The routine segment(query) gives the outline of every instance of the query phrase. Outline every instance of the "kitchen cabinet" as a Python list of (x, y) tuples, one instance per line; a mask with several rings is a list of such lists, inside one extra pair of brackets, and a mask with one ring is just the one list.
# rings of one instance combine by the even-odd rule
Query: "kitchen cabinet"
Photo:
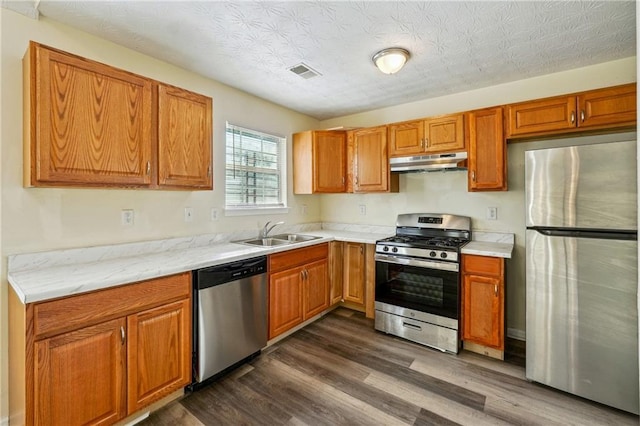
[(191, 281), (190, 272), (48, 301), (22, 304), (13, 291), (10, 291), (10, 362), (12, 366), (10, 405), (12, 422), (30, 424), (111, 424), (182, 388), (191, 381)]
[(343, 273), (344, 269), (343, 242), (339, 241), (331, 241), (329, 244), (329, 257), (330, 301), (331, 306), (338, 304), (342, 301), (343, 293)]
[(164, 84), (158, 84), (158, 167), (159, 173), (158, 182), (161, 188), (193, 188), (212, 189), (211, 133), (212, 102), (210, 98), (182, 89)]
[(342, 255), (343, 255), (342, 276), (342, 305), (349, 308), (365, 312), (366, 317), (373, 318), (374, 314), (375, 294), (374, 296), (375, 284), (375, 244), (369, 244), (350, 242), (343, 242)]
[(36, 43), (31, 42), (23, 60), (24, 84), (24, 186), (55, 187), (102, 187), (184, 189), (212, 189), (211, 166), (211, 98), (168, 86), (147, 78)]
[(347, 191), (347, 137), (345, 131), (307, 131), (293, 134), (293, 182), (295, 194), (334, 193), (343, 193)]
[(512, 104), (507, 106), (507, 113), (508, 127), (507, 136), (511, 138), (550, 135), (588, 130), (632, 127), (636, 125), (636, 83), (549, 98)]
[(283, 333), (325, 310), (329, 307), (330, 287), (328, 271), (328, 259), (329, 247), (327, 243), (312, 246), (269, 255), (269, 340)]
[(381, 126), (348, 132), (348, 162), (352, 169), (352, 178), (348, 179), (352, 187), (350, 192), (398, 192), (399, 186), (398, 174), (390, 174), (387, 140), (387, 126)]
[(392, 124), (388, 125), (389, 143), (389, 157), (395, 157), (429, 154), (434, 153), (465, 151), (464, 124), (464, 114), (459, 113), (428, 118), (424, 119)]
[(499, 258), (464, 254), (462, 258), (463, 286), (462, 313), (463, 320), (462, 337), (465, 349), (502, 359), (504, 354), (504, 258)]
[(467, 112), (466, 117), (466, 132), (468, 151), (468, 191), (498, 191), (507, 189), (506, 171), (507, 167), (506, 148), (506, 141), (503, 130), (503, 107), (498, 107)]

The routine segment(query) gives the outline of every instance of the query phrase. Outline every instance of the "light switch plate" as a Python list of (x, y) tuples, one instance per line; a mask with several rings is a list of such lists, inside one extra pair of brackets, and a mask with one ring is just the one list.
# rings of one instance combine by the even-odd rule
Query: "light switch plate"
[(486, 215), (488, 220), (497, 220), (497, 207), (489, 207), (488, 206)]
[(132, 226), (134, 223), (134, 210), (132, 209), (123, 209), (121, 212), (121, 224), (124, 226)]
[(220, 213), (220, 209), (216, 208), (212, 208), (211, 211), (211, 221), (218, 221), (219, 219)]
[(194, 211), (193, 208), (189, 207), (185, 207), (184, 212), (184, 221), (187, 222), (193, 222)]
[(366, 205), (359, 205), (359, 211), (360, 215), (366, 215)]

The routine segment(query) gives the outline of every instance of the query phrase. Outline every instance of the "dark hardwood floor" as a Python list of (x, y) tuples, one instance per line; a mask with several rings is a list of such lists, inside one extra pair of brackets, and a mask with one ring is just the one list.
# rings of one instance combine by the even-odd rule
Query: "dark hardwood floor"
[(214, 383), (188, 395), (152, 414), (141, 425), (336, 425), (508, 425), (638, 425), (638, 417), (578, 398), (525, 380), (523, 367), (466, 352), (453, 356), (375, 331), (372, 322), (359, 313), (344, 309), (337, 309), (323, 318), (268, 348), (257, 358)]

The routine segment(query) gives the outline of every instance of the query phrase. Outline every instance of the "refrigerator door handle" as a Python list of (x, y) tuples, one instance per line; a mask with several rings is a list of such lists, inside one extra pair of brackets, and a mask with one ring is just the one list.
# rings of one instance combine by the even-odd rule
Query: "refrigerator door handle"
[(533, 230), (543, 235), (551, 237), (567, 237), (580, 238), (603, 239), (620, 240), (637, 241), (637, 230), (618, 230), (614, 231), (608, 230), (588, 229), (570, 228), (537, 227), (533, 227), (528, 227), (527, 229)]

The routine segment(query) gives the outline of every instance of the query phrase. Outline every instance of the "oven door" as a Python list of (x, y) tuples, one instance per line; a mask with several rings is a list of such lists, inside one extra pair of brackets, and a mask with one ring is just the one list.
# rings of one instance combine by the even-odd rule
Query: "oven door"
[(376, 278), (375, 301), (457, 320), (459, 319), (459, 264), (452, 262), (433, 261), (376, 254)]

